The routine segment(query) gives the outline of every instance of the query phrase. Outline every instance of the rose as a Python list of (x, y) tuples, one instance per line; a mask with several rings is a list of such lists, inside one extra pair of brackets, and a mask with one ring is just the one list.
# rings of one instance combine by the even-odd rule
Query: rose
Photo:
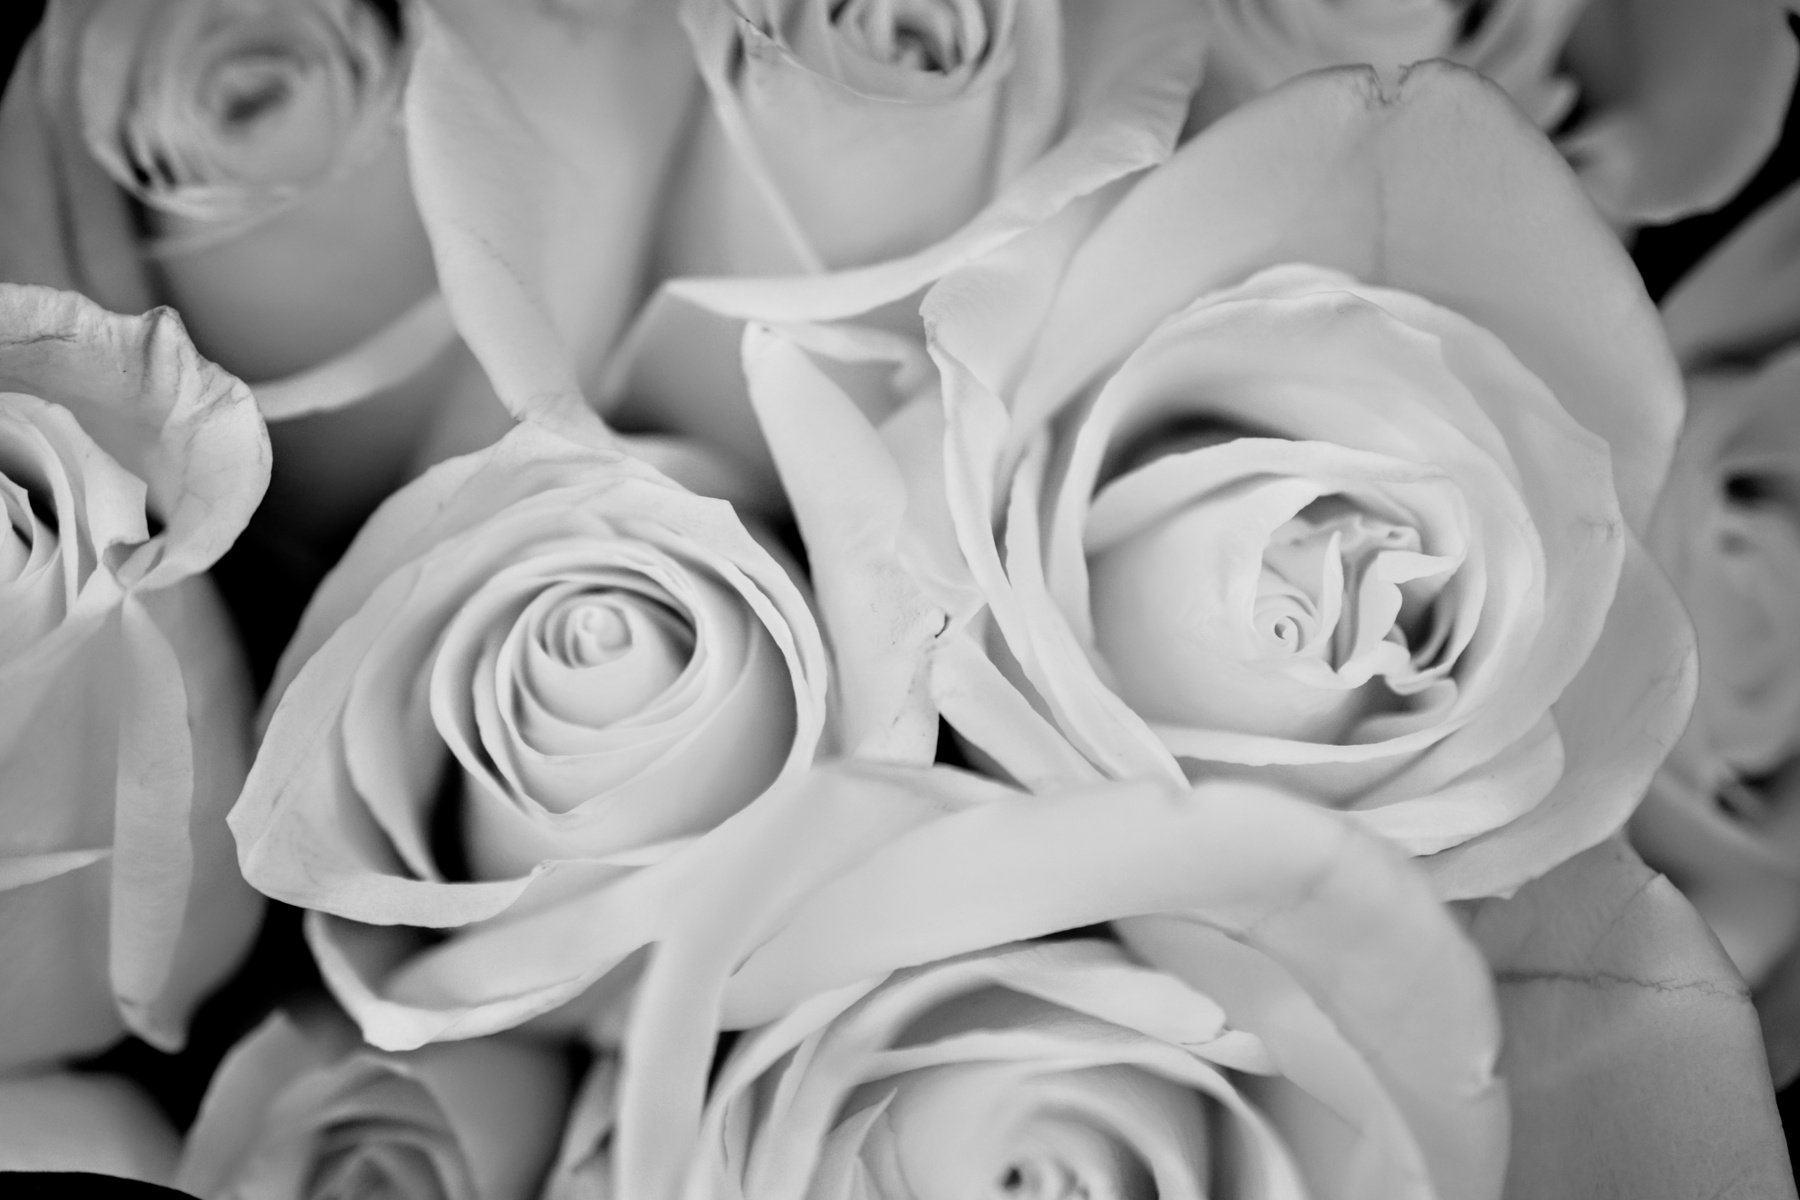
[[(744, 319), (836, 320), (877, 310), (917, 334), (907, 300), (951, 268), (1018, 236), (1078, 198), (1167, 157), (1200, 67), (1199, 15), (1183, 0), (1064, 5), (1053, 0), (829, 4), (822, 0), (695, 0), (680, 9), (693, 52), (675, 42), (684, 59), (697, 62), (707, 91), (667, 190), (652, 281), (670, 281), (646, 306), (608, 364), (617, 322), (563, 317), (578, 280), (616, 276), (610, 242), (595, 246), (587, 207), (479, 193), (492, 163), (533, 180), (572, 160), (615, 175), (618, 136), (570, 130), (558, 113), (581, 104), (600, 51), (519, 50), (491, 86), (516, 98), (512, 125), (456, 99), (467, 74), (439, 68), (430, 37), (421, 55), (413, 100), (425, 214), (444, 265), (445, 288), (504, 400), (522, 410), (550, 395), (587, 391), (628, 425), (690, 433), (757, 463), (765, 456), (743, 396), (736, 356)], [(545, 13), (488, 30), (489, 44), (554, 37), (561, 18)], [(519, 122), (553, 127), (563, 139), (520, 136)], [(557, 340), (536, 330), (542, 311), (556, 316)]]
[(488, 1039), (430, 1047), (412, 1054), (384, 1054), (359, 1045), (354, 1029), (335, 1012), (319, 1011), (292, 1016), (277, 1012), (237, 1045), (219, 1065), (183, 1152), (175, 1186), (213, 1200), (250, 1196), (299, 1200), (386, 1195), (407, 1200), (533, 1200), (550, 1163), (570, 1093), (567, 1064), (555, 1047), (520, 1040)]
[[(1032, 797), (952, 770), (838, 764), (801, 779), (727, 829), (690, 864), (691, 883), (632, 1003), (616, 1090), (588, 1097), (577, 1114), (597, 1136), (574, 1195), (688, 1196), (988, 1195), (1016, 1164), (996, 1117), (1053, 1114), (1031, 1131), (1079, 1148), (1117, 1140), (1154, 1169), (1160, 1196), (1190, 1195), (1198, 1158), (1229, 1161), (1279, 1194), (1295, 1194), (1296, 1176), (1327, 1195), (1497, 1195), (1505, 1151), (1504, 1095), (1490, 1074), (1499, 1036), (1484, 964), (1420, 875), (1389, 848), (1326, 812), (1269, 789), (1237, 783), (1173, 790), (1155, 783), (1109, 784)], [(1126, 950), (1095, 938), (1025, 947), (1004, 943), (1120, 918)], [(700, 1110), (715, 1028), (750, 1028), (715, 1075)], [(913, 1193), (893, 1189), (896, 1172), (913, 1181)], [(1348, 1143), (1333, 1112), (1360, 1132)], [(1115, 1195), (1087, 1176), (1090, 1195)]]
[[(1082, 1105), (1175, 1091), (1149, 1081), (1108, 1089), (1068, 1077), (1098, 1059), (1179, 1076), (1209, 1057), (1225, 1069), (1209, 1083), (1257, 1133), (1234, 1144), (1232, 1117), (1208, 1126), (1205, 1147), (1243, 1173), (1209, 1179), (1210, 1195), (1264, 1194), (1249, 1167), (1294, 1165), (1305, 1187), (1267, 1194), (1498, 1196), (1550, 1200), (1612, 1193), (1671, 1198), (1738, 1186), (1785, 1190), (1789, 1172), (1751, 1012), (1729, 964), (1679, 895), (1615, 841), (1575, 858), (1506, 900), (1485, 900), (1466, 913), (1494, 971), (1505, 1022), (1501, 1088), (1491, 1075), (1497, 1037), (1487, 970), (1417, 868), (1336, 815), (1259, 785), (1099, 784), (1030, 797), (953, 770), (841, 764), (815, 771), (727, 828), (690, 862), (691, 883), (634, 999), (619, 1061), (591, 1079), (571, 1121), (556, 1197), (834, 1196), (862, 1181), (874, 1197), (898, 1160), (915, 1185), (971, 1161), (951, 1148), (991, 1151), (977, 1186), (1005, 1181), (1005, 1148), (982, 1115), (1033, 1109), (1033, 1084), (977, 1079), (980, 1058), (1013, 1062), (1063, 1099), (1051, 1150), (1093, 1146)], [(1073, 929), (1093, 939), (1107, 920), (1126, 951), (1085, 940), (995, 951), (1009, 941)], [(707, 1031), (747, 1028), (717, 1069)], [(1118, 1104), (1108, 1114), (1182, 1111), (1174, 1103)], [(907, 1129), (941, 1136), (908, 1146)], [(1124, 1117), (1104, 1132), (1145, 1129)]]
[[(340, 538), (412, 468), (496, 436), (505, 416), (456, 340), (434, 282), (431, 254), (411, 194), (398, 108), (411, 50), (405, 23), (370, 0), (55, 0), (22, 60), (0, 116), (0, 154), (9, 219), (0, 241), (0, 277), (76, 289), (121, 312), (173, 303), (203, 352), (252, 384), (269, 419), (306, 418), (277, 431), (278, 477), (269, 504), (284, 537)], [(372, 398), (353, 415), (331, 416), (325, 411)]]
[(202, 574), (236, 537), (262, 494), (268, 471), (268, 443), (247, 389), (196, 354), (167, 310), (136, 318), (112, 316), (73, 293), (0, 285), (0, 718), (0, 951), (8, 965), (0, 982), (0, 1063), (10, 1065), (95, 1051), (128, 1030), (163, 1048), (178, 1047), (192, 1006), (232, 968), (255, 929), (260, 905), (236, 875), (222, 818), (243, 778), (248, 755), (249, 690), (228, 619)]
[(1787, 1077), (1797, 1061), (1791, 1021), (1795, 946), (1800, 943), (1800, 843), (1793, 834), (1796, 751), (1800, 751), (1800, 652), (1791, 595), (1800, 578), (1800, 522), (1792, 509), (1800, 438), (1791, 410), (1800, 372), (1794, 341), (1800, 322), (1792, 297), (1799, 260), (1791, 249), (1800, 195), (1792, 189), (1744, 224), (1670, 294), (1664, 308), (1669, 331), (1687, 372), (1690, 410), (1651, 529), (1650, 548), (1672, 579), (1694, 621), (1700, 655), (1700, 686), (1692, 718), (1633, 823), (1633, 839), (1652, 865), (1668, 873), (1702, 912), (1758, 994), (1779, 1076)]
[(0, 1079), (0, 1172), (79, 1172), (135, 1179), (165, 1186), (172, 1181), (181, 1143), (176, 1133), (145, 1096), (124, 1080), (102, 1075), (55, 1073)]
[[(873, 438), (833, 440), (847, 394), (830, 376), (843, 350), (802, 329), (748, 343), (751, 387), (782, 464), (809, 540), (837, 521), (843, 594), (858, 571), (897, 579), (888, 611), (867, 618), (818, 580), (834, 643), (859, 649), (885, 681), (885, 712), (939, 711), (993, 765), (1034, 786), (1075, 778), (1260, 776), (1342, 809), (1426, 859), (1447, 896), (1504, 892), (1618, 829), (1686, 713), (1691, 648), (1678, 607), (1632, 540), (1665, 464), (1680, 397), (1667, 350), (1635, 274), (1547, 145), (1474, 75), (1444, 66), (1421, 68), (1391, 93), (1366, 71), (1319, 75), (1278, 90), (1201, 134), (1089, 230), (1086, 211), (938, 284), (923, 306), (942, 390), (941, 416), (909, 410)], [(1488, 185), (1534, 198), (1530, 230), (1488, 211)], [(892, 490), (865, 501), (844, 483), (867, 476)], [(839, 481), (805, 482), (832, 455)]]
[[(395, 1049), (510, 1027), (569, 1001), (654, 936), (670, 866), (782, 775), (806, 767), (822, 737), (825, 651), (804, 598), (775, 559), (746, 532), (725, 502), (697, 497), (588, 432), (561, 434), (527, 423), (490, 450), (437, 467), (380, 508), (313, 600), (277, 674), (265, 738), (232, 818), (245, 878), (267, 894), (315, 910), (307, 929), (326, 979), (373, 1043)], [(521, 923), (545, 908), (576, 914), (585, 931), (572, 943), (535, 942)]]
[(1795, 51), (1784, 22), (1784, 5), (1773, 0), (1744, 0), (1704, 5), (1616, 0), (1492, 0), (1379, 0), (1373, 4), (1330, 0), (1197, 0), (1208, 15), (1211, 40), (1208, 68), (1193, 116), (1203, 124), (1252, 96), (1310, 70), (1366, 62), (1383, 69), (1440, 57), (1477, 69), (1500, 85), (1533, 122), (1554, 135), (1601, 208), (1621, 225), (1660, 223), (1718, 206), (1737, 192), (1767, 156), (1779, 134), (1795, 71)]

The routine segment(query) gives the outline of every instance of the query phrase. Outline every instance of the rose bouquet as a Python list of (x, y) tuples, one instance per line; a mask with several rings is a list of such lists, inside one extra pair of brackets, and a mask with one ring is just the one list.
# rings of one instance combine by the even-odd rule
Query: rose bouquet
[(1776, 1093), (1800, 1067), (1800, 424), (1800, 172), (1791, 113), (1800, 15), (1770, 0), (49, 0), (22, 35), (0, 111), (0, 1173), (6, 1191), (124, 1177), (204, 1200), (1126, 1200), (1794, 1196)]

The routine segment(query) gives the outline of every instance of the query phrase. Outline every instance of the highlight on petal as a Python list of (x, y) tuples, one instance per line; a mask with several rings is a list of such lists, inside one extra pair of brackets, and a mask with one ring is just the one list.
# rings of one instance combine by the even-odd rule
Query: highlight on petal
[[(1395, 1105), (1365, 1131), (1370, 1175), (1340, 1193), (1325, 1174), (1322, 1195), (1417, 1186), (1423, 1171), (1454, 1191), (1464, 1172), (1495, 1181), (1505, 1140), (1490, 1075), (1497, 1037), (1484, 970), (1425, 884), (1393, 851), (1336, 816), (1264, 788), (1226, 783), (1183, 792), (1152, 784), (1109, 784), (1034, 797), (974, 782), (954, 771), (846, 766), (819, 771), (737, 827), (732, 869), (706, 875), (711, 887), (691, 900), (693, 915), (655, 951), (628, 1028), (617, 1147), (618, 1187), (649, 1195), (685, 1160), (688, 1131), (702, 1129), (698, 1094), (707, 1059), (694, 1051), (706, 1028), (769, 1025), (779, 1031), (853, 1004), (884, 974), (1012, 941), (1119, 919), (1125, 942), (1148, 963), (1186, 980), (1223, 947), (1209, 930), (1241, 943), (1331, 1016), (1321, 1019), (1357, 1047), (1334, 1083), (1326, 1066), (1304, 1081), (1306, 1052), (1295, 1051), (1295, 1083), (1341, 1113), (1365, 1111), (1348, 1097), (1391, 1088)], [(819, 839), (796, 843), (788, 832), (822, 822)], [(1421, 1019), (1398, 1017), (1396, 1004)]]
[(1793, 1185), (1753, 1011), (1743, 985), (1705, 926), (1668, 881), (1648, 871), (1622, 843), (1613, 840), (1576, 857), (1508, 899), (1483, 901), (1473, 908), (1470, 929), (1494, 967), (1506, 1036), (1499, 1069), (1512, 1095), (1513, 1143), (1506, 1196), (1547, 1200), (1590, 1196), (1608, 1189), (1650, 1198), (1718, 1194), (1793, 1195)]
[(531, 1200), (548, 1171), (571, 1091), (567, 1067), (556, 1048), (523, 1040), (489, 1039), (430, 1047), (411, 1054), (383, 1054), (359, 1045), (353, 1027), (335, 1012), (319, 1007), (290, 1016), (278, 1010), (229, 1052), (213, 1079), (183, 1150), (176, 1186), (197, 1195), (383, 1194), (422, 1200), (438, 1197), (477, 1196), (499, 1200)]
[[(664, 876), (714, 830), (786, 776), (806, 768), (825, 735), (826, 651), (803, 593), (724, 502), (698, 497), (613, 447), (596, 422), (585, 442), (526, 423), (490, 450), (443, 464), (388, 501), (319, 590), (278, 671), (261, 749), (231, 820), (245, 877), (264, 892), (319, 911), (307, 928), (327, 980), (374, 1043), (394, 1049), (507, 1028), (566, 1003), (656, 936)], [(582, 939), (551, 952), (527, 931), (533, 923), (590, 922)]]

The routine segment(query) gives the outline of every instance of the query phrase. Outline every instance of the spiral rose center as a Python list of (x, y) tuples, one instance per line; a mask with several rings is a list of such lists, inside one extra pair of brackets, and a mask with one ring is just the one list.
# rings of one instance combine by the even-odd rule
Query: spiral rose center
[[(1330, 743), (1346, 741), (1363, 719), (1388, 711), (1447, 676), (1455, 653), (1436, 601), (1460, 562), (1459, 553), (1432, 553), (1406, 504), (1379, 489), (1319, 495), (1321, 488), (1293, 479), (1235, 479), (1167, 515), (1146, 519), (1140, 531), (1105, 547), (1090, 561), (1090, 593), (1097, 648), (1127, 702), (1154, 719), (1244, 733)], [(1157, 474), (1171, 479), (1186, 463), (1158, 461), (1136, 482), (1130, 474), (1119, 479), (1121, 499)], [(1230, 461), (1247, 443), (1206, 446), (1188, 456), (1197, 471), (1210, 460)], [(1102, 500), (1095, 507), (1102, 516), (1123, 506)]]
[(428, 1153), (414, 1145), (384, 1140), (353, 1140), (344, 1134), (327, 1141), (351, 1143), (331, 1145), (319, 1161), (307, 1192), (308, 1200), (445, 1200), (448, 1193)]
[(832, 19), (839, 31), (860, 52), (871, 59), (912, 70), (945, 74), (980, 59), (986, 50), (989, 33), (987, 20), (980, 0), (844, 0), (833, 10)]

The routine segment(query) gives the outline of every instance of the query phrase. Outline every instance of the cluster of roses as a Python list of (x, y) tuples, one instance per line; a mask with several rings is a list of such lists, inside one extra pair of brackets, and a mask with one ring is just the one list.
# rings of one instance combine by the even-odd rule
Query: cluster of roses
[[(1795, 41), (1777, 0), (682, 0), (52, 0), (0, 106), (0, 1032), (0, 1167), (103, 1170), (245, 1200), (812, 1200), (1793, 1195), (1769, 1083), (1800, 1062), (1800, 600), (1800, 191), (1771, 202), (1656, 309), (1620, 239), (1734, 196), (1775, 144), (1795, 74)], [(325, 991), (292, 997), (225, 1058), (185, 1139), (129, 1085), (78, 1065), (127, 1033), (168, 1050), (254, 941), (265, 895), (299, 908)], [(279, 629), (284, 647), (258, 710), (235, 630)], [(223, 607), (207, 573), (234, 545), (270, 579)], [(290, 637), (279, 612), (316, 585)]]

